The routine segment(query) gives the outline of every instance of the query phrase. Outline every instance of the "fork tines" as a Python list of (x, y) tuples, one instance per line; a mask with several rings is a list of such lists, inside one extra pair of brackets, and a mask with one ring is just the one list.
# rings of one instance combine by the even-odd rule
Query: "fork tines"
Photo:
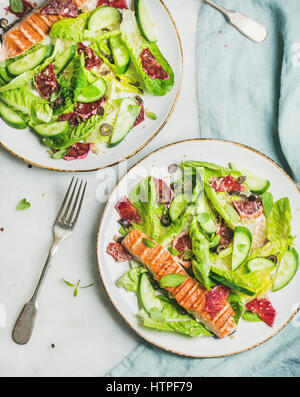
[(78, 218), (81, 208), (86, 189), (87, 184), (88, 183), (73, 177), (71, 181), (66, 194), (59, 211), (56, 220), (65, 224), (70, 227), (74, 226)]

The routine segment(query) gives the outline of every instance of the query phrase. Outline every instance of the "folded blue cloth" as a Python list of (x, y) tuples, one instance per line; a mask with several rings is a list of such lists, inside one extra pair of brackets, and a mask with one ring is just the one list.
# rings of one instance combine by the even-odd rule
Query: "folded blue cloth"
[[(202, 8), (199, 21), (197, 53), (198, 75), (198, 98), (200, 113), (200, 132), (202, 138), (216, 138), (235, 141), (246, 144), (268, 155), (291, 174), (300, 183), (300, 156), (297, 152), (300, 148), (300, 28), (299, 20), (300, 10), (300, 0), (218, 0), (220, 4), (232, 10), (238, 10), (262, 23), (268, 28), (269, 36), (263, 44), (256, 44), (245, 38), (226, 22), (223, 16), (205, 4)], [(274, 338), (251, 350), (234, 356), (211, 359), (195, 359), (176, 356), (145, 343), (138, 346), (131, 354), (108, 374), (111, 376), (300, 376), (300, 332), (300, 312), (292, 322)]]

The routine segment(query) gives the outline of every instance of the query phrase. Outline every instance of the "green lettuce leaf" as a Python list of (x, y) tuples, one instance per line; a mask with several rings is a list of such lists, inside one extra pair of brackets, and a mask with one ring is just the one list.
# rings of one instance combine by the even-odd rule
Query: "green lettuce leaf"
[(267, 237), (269, 241), (275, 241), (279, 242), (281, 246), (279, 253), (281, 259), (285, 253), (289, 246), (293, 244), (294, 237), (291, 234), (291, 222), (292, 216), (289, 199), (286, 197), (276, 201), (273, 205), (272, 210), (267, 220)]
[(0, 95), (0, 99), (8, 105), (20, 112), (31, 117), (35, 121), (43, 123), (48, 123), (51, 119), (53, 113), (51, 108), (46, 100), (35, 95), (28, 89), (28, 88), (25, 87), (16, 89), (3, 92)]
[(130, 201), (138, 211), (140, 215), (141, 219), (141, 223), (134, 226), (142, 231), (149, 237), (155, 240), (159, 240), (161, 229), (161, 225), (160, 220), (157, 215), (156, 194), (156, 190), (154, 182), (151, 176), (144, 179), (131, 190), (129, 197)]
[(87, 23), (88, 18), (91, 14), (91, 11), (80, 14), (77, 18), (64, 18), (57, 22), (53, 25), (50, 31), (50, 36), (55, 38), (71, 40), (77, 42), (84, 41), (84, 29)]
[(209, 277), (210, 271), (210, 264), (209, 243), (203, 235), (200, 230), (196, 217), (194, 216), (191, 223), (189, 232), (192, 240), (192, 250), (195, 255), (196, 259), (192, 261), (193, 271), (196, 277), (200, 282), (206, 289), (210, 289), (211, 285), (211, 281)]
[(237, 293), (231, 292), (230, 293), (228, 297), (228, 301), (230, 304), (235, 314), (234, 315), (234, 320), (237, 325), (243, 313), (244, 309), (244, 305), (243, 305), (241, 297)]
[[(174, 73), (171, 67), (160, 51), (156, 44), (148, 42), (141, 33), (138, 27), (135, 16), (133, 11), (129, 10), (123, 10), (123, 19), (121, 25), (122, 38), (129, 50), (132, 62), (142, 78), (147, 89), (150, 93), (156, 96), (161, 96), (166, 94), (174, 87)], [(152, 79), (144, 72), (140, 56), (140, 55), (145, 48), (148, 48), (158, 62), (169, 76), (167, 80)]]
[(145, 267), (139, 266), (141, 267), (135, 267), (126, 272), (126, 273), (117, 280), (116, 285), (119, 288), (123, 288), (129, 291), (137, 292), (138, 290), (139, 283), (141, 274), (142, 274), (148, 271)]
[(143, 309), (138, 313), (138, 317), (140, 324), (146, 327), (162, 331), (166, 331), (178, 333), (193, 337), (197, 337), (201, 335), (208, 336), (213, 336), (202, 324), (195, 320), (189, 315), (184, 315), (179, 312), (179, 308), (175, 301), (174, 302), (164, 296), (158, 296), (161, 301), (163, 308), (161, 313), (164, 318), (164, 321), (153, 321)]
[(77, 126), (73, 128), (68, 132), (66, 134), (62, 134), (51, 138), (47, 138), (43, 139), (44, 144), (58, 150), (64, 149), (69, 147), (73, 144), (82, 140), (83, 140), (89, 136), (97, 126), (100, 121), (101, 123), (102, 117), (97, 115), (91, 117), (85, 122), (83, 122)]

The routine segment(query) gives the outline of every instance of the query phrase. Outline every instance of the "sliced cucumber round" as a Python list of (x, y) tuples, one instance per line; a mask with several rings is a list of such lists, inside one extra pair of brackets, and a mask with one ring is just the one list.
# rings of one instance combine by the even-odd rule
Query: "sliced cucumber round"
[(10, 126), (17, 129), (24, 129), (26, 128), (26, 124), (22, 118), (10, 107), (8, 107), (5, 103), (1, 102), (0, 103), (0, 115), (5, 122)]
[(139, 287), (139, 296), (142, 304), (145, 309), (150, 314), (152, 309), (157, 308), (158, 310), (162, 310), (162, 306), (161, 302), (156, 295), (154, 290), (152, 286), (146, 273), (143, 273), (140, 280)]
[(196, 210), (196, 213), (197, 219), (203, 229), (209, 234), (217, 233), (216, 232), (217, 230), (215, 220), (213, 216), (212, 212), (205, 195), (204, 191), (203, 190), (198, 197), (195, 212)]
[(47, 57), (49, 57), (53, 49), (53, 46), (49, 45), (47, 45), (35, 51), (16, 61), (7, 66), (7, 69), (10, 74), (14, 76), (17, 76), (25, 72), (33, 69), (37, 66)]
[(190, 201), (191, 199), (191, 195), (182, 193), (175, 196), (172, 201), (169, 208), (169, 215), (172, 221), (174, 222), (180, 215), (186, 207)]
[(55, 59), (54, 66), (54, 70), (56, 74), (58, 74), (64, 69), (65, 69), (70, 62), (73, 58), (76, 53), (77, 49), (77, 45), (72, 45), (67, 49)]
[(110, 43), (113, 56), (117, 71), (118, 74), (123, 74), (128, 70), (131, 58), (129, 52), (127, 48), (123, 43), (120, 36), (118, 36), (110, 39)]
[(116, 8), (108, 6), (103, 6), (98, 8), (94, 11), (89, 19), (88, 24), (88, 30), (90, 30), (96, 32), (120, 22), (122, 17), (120, 11)]
[(249, 272), (258, 271), (269, 270), (267, 271), (274, 269), (276, 266), (276, 264), (272, 261), (266, 258), (262, 257), (258, 257), (252, 259), (247, 262), (247, 268)]
[(243, 226), (239, 226), (235, 228), (233, 242), (232, 265), (232, 270), (235, 271), (246, 259), (249, 253), (251, 247), (252, 241), (252, 235), (248, 228), (247, 228)]
[(120, 143), (131, 130), (140, 112), (141, 106), (137, 105), (135, 100), (131, 98), (122, 98), (121, 103), (115, 124), (109, 147), (115, 146)]
[(272, 290), (277, 291), (281, 289), (287, 285), (292, 279), (296, 273), (298, 269), (299, 265), (299, 256), (297, 252), (294, 248), (289, 248), (281, 260), (278, 267), (275, 280), (273, 286)]
[(40, 135), (44, 137), (52, 137), (67, 133), (71, 129), (70, 125), (68, 121), (61, 121), (50, 124), (42, 124), (35, 126), (34, 125), (34, 130)]
[(251, 171), (240, 166), (234, 163), (229, 163), (230, 168), (241, 172), (241, 174), (247, 177), (246, 182), (251, 192), (258, 194), (262, 194), (268, 190), (270, 186), (270, 182), (267, 180), (263, 178), (258, 176)]
[(157, 41), (157, 37), (155, 29), (155, 26), (151, 19), (146, 5), (146, 1), (144, 0), (135, 0), (134, 4), (135, 6), (135, 11), (138, 24), (139, 27), (141, 31), (147, 40), (151, 42), (155, 42)]
[(96, 101), (103, 97), (105, 94), (107, 89), (107, 85), (104, 79), (100, 78), (92, 84), (84, 88), (81, 94), (77, 97), (78, 102), (88, 103)]

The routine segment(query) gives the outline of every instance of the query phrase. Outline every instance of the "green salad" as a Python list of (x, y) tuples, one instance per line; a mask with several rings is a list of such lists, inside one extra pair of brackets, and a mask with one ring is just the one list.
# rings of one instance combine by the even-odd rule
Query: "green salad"
[[(267, 295), (270, 291), (275, 292), (287, 286), (295, 275), (299, 265), (298, 253), (293, 246), (294, 238), (291, 231), (291, 221), (292, 217), (289, 199), (284, 197), (274, 202), (269, 181), (236, 164), (232, 163), (227, 167), (200, 161), (184, 161), (179, 165), (173, 164), (169, 166), (171, 185), (166, 181), (149, 176), (137, 184), (130, 192), (129, 197), (123, 197), (116, 207), (120, 217), (120, 233), (108, 247), (107, 252), (120, 262), (130, 260), (131, 268), (117, 282), (117, 286), (137, 294), (139, 307), (138, 319), (143, 326), (163, 331), (171, 331), (191, 336), (212, 334), (186, 307), (182, 307), (166, 289), (181, 285), (188, 276), (197, 281), (206, 291), (206, 311), (212, 313), (212, 320), (219, 310), (218, 304), (227, 300), (231, 306), (236, 326), (242, 317), (246, 321), (263, 321), (270, 326), (274, 326), (276, 311)], [(134, 230), (138, 230), (148, 237), (142, 239), (146, 248), (154, 248), (159, 244), (169, 251), (184, 270), (182, 274), (170, 274), (159, 278), (137, 257), (133, 259), (123, 240)]]
[(48, 146), (50, 155), (55, 159), (63, 158), (67, 160), (85, 158), (89, 151), (99, 153), (100, 146), (104, 144), (112, 147), (120, 143), (133, 128), (145, 120), (145, 115), (150, 114), (149, 118), (156, 119), (155, 115), (146, 109), (142, 97), (145, 91), (155, 96), (164, 96), (174, 87), (174, 74), (171, 67), (160, 51), (156, 43), (157, 39), (153, 23), (150, 19), (145, 0), (135, 0), (135, 11), (103, 5), (91, 11), (84, 12), (73, 18), (62, 18), (52, 26), (48, 37), (42, 42), (34, 45), (24, 53), (16, 58), (8, 59), (0, 63), (0, 116), (9, 125), (17, 129), (24, 129), (28, 127)]

